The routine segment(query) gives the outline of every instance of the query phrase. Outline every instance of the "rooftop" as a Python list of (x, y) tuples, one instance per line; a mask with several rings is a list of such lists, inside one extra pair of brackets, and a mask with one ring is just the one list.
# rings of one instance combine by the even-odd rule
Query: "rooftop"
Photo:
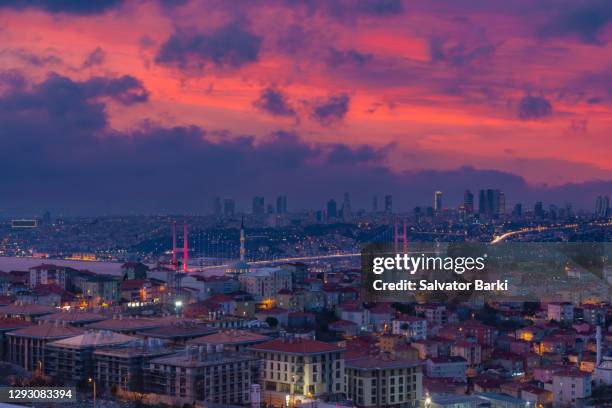
[(341, 352), (345, 350), (337, 345), (314, 340), (304, 339), (296, 338), (298, 339), (276, 339), (263, 343), (252, 346), (252, 349), (258, 351), (268, 351), (295, 354), (314, 354), (332, 352)]
[(9, 315), (37, 316), (47, 314), (53, 313), (58, 310), (54, 307), (36, 304), (28, 303), (22, 304), (17, 302), (7, 306), (0, 307), (0, 314)]
[(105, 320), (107, 320), (109, 317), (96, 313), (88, 312), (71, 311), (69, 312), (61, 312), (49, 314), (41, 317), (37, 320), (46, 321), (63, 321), (69, 323), (82, 323), (95, 322)]
[(245, 330), (230, 330), (215, 333), (207, 336), (199, 337), (189, 342), (192, 344), (222, 344), (226, 345), (239, 344), (251, 344), (259, 342), (264, 342), (270, 340), (271, 338), (267, 336)]
[(76, 336), (54, 341), (48, 344), (53, 346), (69, 348), (78, 348), (99, 347), (126, 344), (138, 340), (137, 338), (106, 330), (96, 331), (90, 331)]
[(137, 318), (126, 318), (121, 317), (105, 320), (86, 325), (85, 327), (89, 329), (121, 331), (131, 331), (153, 329), (171, 324), (172, 323), (166, 323), (160, 319), (148, 319), (136, 317)]
[(83, 329), (70, 326), (48, 323), (36, 325), (27, 327), (7, 333), (7, 335), (13, 336), (46, 339), (59, 339), (78, 335), (83, 333)]
[(202, 324), (186, 323), (180, 323), (174, 325), (158, 327), (151, 329), (139, 334), (149, 337), (166, 338), (194, 337), (195, 336), (204, 336), (218, 332), (218, 330)]
[(185, 350), (175, 354), (156, 358), (150, 361), (154, 364), (187, 367), (196, 367), (210, 365), (218, 365), (236, 361), (246, 361), (255, 359), (255, 357), (244, 354), (238, 354), (220, 353), (216, 352), (210, 353), (203, 352), (201, 353), (197, 350), (190, 354), (190, 348), (186, 348)]
[(0, 331), (14, 330), (30, 326), (33, 324), (31, 323), (23, 320), (10, 318), (2, 318), (4, 319), (0, 319)]

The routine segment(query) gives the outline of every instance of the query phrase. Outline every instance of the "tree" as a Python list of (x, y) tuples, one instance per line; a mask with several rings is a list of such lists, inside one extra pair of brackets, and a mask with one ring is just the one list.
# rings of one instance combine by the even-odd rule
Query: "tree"
[(270, 316), (266, 318), (265, 321), (268, 325), (268, 326), (272, 328), (276, 328), (278, 326), (279, 322), (275, 317)]

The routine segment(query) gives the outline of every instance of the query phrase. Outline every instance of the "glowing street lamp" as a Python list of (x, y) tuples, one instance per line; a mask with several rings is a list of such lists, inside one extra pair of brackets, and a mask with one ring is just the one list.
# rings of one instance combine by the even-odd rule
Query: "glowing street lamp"
[(93, 386), (93, 408), (96, 408), (96, 383), (92, 377), (88, 378), (88, 382), (92, 384)]

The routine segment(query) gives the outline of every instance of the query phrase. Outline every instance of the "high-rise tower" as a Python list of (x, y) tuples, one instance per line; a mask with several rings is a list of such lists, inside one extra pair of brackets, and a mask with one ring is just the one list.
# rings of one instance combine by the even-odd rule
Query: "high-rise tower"
[(245, 244), (246, 236), (245, 238), (244, 221), (244, 217), (242, 217), (241, 225), (240, 230), (240, 248), (239, 252), (240, 258), (240, 262), (245, 262), (246, 254)]
[(440, 191), (436, 191), (434, 195), (434, 210), (437, 214), (438, 213), (442, 211), (442, 192)]

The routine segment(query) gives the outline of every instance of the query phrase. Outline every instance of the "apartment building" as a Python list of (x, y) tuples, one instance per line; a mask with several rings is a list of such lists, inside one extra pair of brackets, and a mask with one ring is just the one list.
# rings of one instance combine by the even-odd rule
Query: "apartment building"
[(552, 379), (553, 407), (579, 406), (581, 400), (591, 396), (591, 374), (574, 369), (568, 369), (554, 373)]
[(413, 316), (403, 315), (393, 320), (392, 325), (392, 334), (403, 335), (410, 338), (414, 340), (425, 340), (427, 337), (427, 320), (423, 318)]
[(150, 361), (145, 371), (145, 391), (157, 394), (162, 398), (165, 394), (168, 403), (190, 403), (197, 400), (221, 404), (233, 404), (237, 405), (248, 404), (250, 400), (249, 388), (252, 381), (250, 368), (256, 358), (248, 354), (228, 353), (223, 351), (223, 347), (187, 346), (184, 351), (172, 355), (155, 358)]
[(30, 372), (42, 368), (44, 361), (44, 348), (47, 343), (57, 340), (72, 337), (83, 333), (83, 329), (70, 326), (66, 326), (55, 323), (44, 323), (5, 333), (8, 340), (8, 361), (23, 367)]
[(281, 268), (267, 267), (269, 268), (259, 268), (243, 274), (239, 275), (240, 288), (254, 296), (255, 300), (272, 299), (278, 292), (284, 289), (292, 290), (292, 276), (291, 271)]
[(76, 336), (50, 342), (45, 345), (44, 364), (44, 370), (46, 374), (52, 377), (57, 378), (69, 383), (78, 384), (85, 383), (90, 377), (94, 377), (94, 370), (95, 366), (94, 357), (94, 352), (100, 349), (124, 346), (136, 343), (137, 338), (114, 332), (105, 330), (97, 332), (91, 331)]
[(111, 390), (116, 387), (126, 390), (140, 392), (144, 392), (144, 376), (145, 368), (149, 366), (149, 363), (152, 359), (176, 353), (175, 350), (163, 346), (161, 340), (155, 339), (149, 339), (151, 340), (141, 341), (134, 345), (99, 349), (94, 352), (95, 372), (94, 376), (98, 387), (102, 390)]
[(262, 391), (265, 397), (271, 400), (288, 395), (296, 401), (327, 395), (340, 394), (344, 391), (344, 349), (336, 345), (315, 340), (294, 338), (281, 338), (252, 346), (250, 349), (261, 359), (261, 377)]
[(351, 400), (359, 407), (394, 407), (407, 406), (414, 404), (422, 398), (422, 374), (419, 361), (403, 359), (387, 359), (380, 357), (365, 357), (346, 361), (346, 382), (345, 386), (347, 398)]

